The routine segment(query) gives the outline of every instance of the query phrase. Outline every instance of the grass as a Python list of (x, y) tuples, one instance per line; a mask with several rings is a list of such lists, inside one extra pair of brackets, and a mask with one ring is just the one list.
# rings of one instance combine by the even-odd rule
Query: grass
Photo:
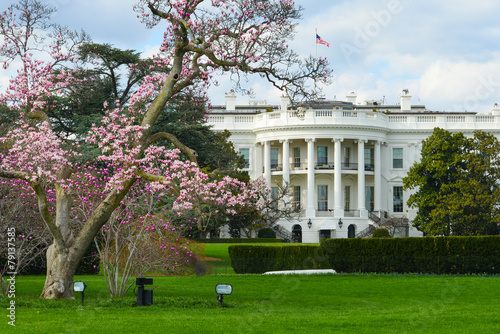
[[(500, 297), (500, 277), (461, 276), (377, 275), (238, 275), (215, 275), (180, 277), (154, 277), (154, 304), (147, 307), (138, 307), (132, 290), (124, 298), (111, 299), (102, 276), (77, 276), (74, 280), (82, 280), (88, 285), (85, 295), (85, 306), (80, 306), (80, 294), (75, 294), (76, 300), (43, 300), (38, 298), (44, 283), (44, 276), (25, 276), (16, 278), (16, 328), (9, 326), (5, 317), (10, 299), (0, 296), (0, 333), (224, 333), (480, 333), (500, 333), (500, 319), (497, 308)], [(228, 261), (227, 252), (228, 244), (207, 244), (206, 255)], [(216, 299), (215, 288), (216, 283), (228, 283), (233, 285), (233, 294), (224, 297), (224, 308), (220, 307)]]
[[(308, 332), (327, 333), (498, 333), (500, 329), (500, 319), (498, 309), (500, 277), (406, 276), (376, 275), (271, 275), (220, 275), (199, 277), (154, 277), (154, 305), (147, 307), (135, 307), (135, 297), (131, 290), (125, 298), (110, 299), (102, 276), (79, 276), (74, 280), (83, 280), (88, 287), (85, 293), (85, 306), (80, 307), (80, 295), (76, 294), (76, 300), (42, 300), (38, 298), (44, 282), (44, 276), (19, 277), (16, 282), (16, 329), (9, 328), (5, 315), (0, 325), (0, 333), (148, 333), (152, 332), (173, 333), (303, 333)], [(214, 288), (217, 283), (228, 283), (233, 285), (233, 294), (224, 298), (225, 308), (219, 308)], [(9, 301), (6, 297), (1, 297), (0, 306), (5, 312)]]

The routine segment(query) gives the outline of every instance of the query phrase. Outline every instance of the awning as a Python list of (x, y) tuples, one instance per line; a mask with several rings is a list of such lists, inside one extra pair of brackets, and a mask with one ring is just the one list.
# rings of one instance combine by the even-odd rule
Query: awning
[(337, 225), (336, 226), (336, 222), (333, 220), (325, 220), (320, 223), (320, 230), (335, 230)]

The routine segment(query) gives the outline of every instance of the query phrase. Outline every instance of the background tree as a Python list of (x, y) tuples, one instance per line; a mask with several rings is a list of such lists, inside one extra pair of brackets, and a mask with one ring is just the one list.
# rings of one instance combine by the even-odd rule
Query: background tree
[[(71, 228), (72, 198), (82, 191), (80, 182), (92, 173), (88, 170), (78, 173), (74, 161), (80, 154), (78, 145), (69, 146), (55, 135), (46, 113), (50, 98), (76, 81), (72, 70), (58, 70), (56, 65), (73, 59), (73, 48), (64, 37), (65, 30), (55, 36), (51, 48), (52, 61), (35, 61), (29, 53), (1, 52), (1, 56), (8, 56), (7, 65), (19, 58), (24, 66), (1, 97), (0, 102), (22, 111), (15, 130), (8, 133), (2, 141), (12, 141), (12, 148), (0, 160), (0, 177), (23, 180), (29, 183), (37, 196), (40, 213), (53, 238), (53, 243), (47, 251), (47, 278), (42, 294), (42, 298), (73, 298), (71, 286), (77, 265), (96, 235), (140, 178), (148, 182), (157, 190), (176, 197), (174, 210), (192, 209), (195, 204), (190, 196), (209, 190), (207, 201), (227, 201), (226, 209), (231, 212), (234, 205), (241, 205), (252, 193), (241, 188), (238, 195), (232, 194), (237, 184), (232, 178), (226, 178), (223, 184), (209, 181), (207, 176), (196, 170), (196, 153), (168, 132), (153, 133), (152, 129), (168, 103), (179, 94), (190, 91), (209, 83), (213, 71), (219, 70), (243, 75), (253, 73), (262, 75), (274, 85), (287, 91), (290, 96), (307, 95), (306, 78), (328, 81), (327, 62), (323, 59), (312, 65), (300, 61), (295, 53), (287, 48), (286, 42), (293, 37), (296, 20), (300, 18), (300, 10), (290, 1), (231, 0), (213, 1), (209, 4), (190, 0), (141, 2), (135, 7), (148, 26), (163, 21), (166, 25), (165, 40), (155, 61), (157, 65), (169, 68), (168, 72), (145, 77), (136, 93), (131, 96), (126, 106), (115, 103), (106, 111), (100, 125), (92, 126), (87, 140), (101, 149), (98, 160), (113, 166), (112, 173), (103, 190), (105, 194), (92, 205), (92, 210), (78, 231)], [(1, 17), (2, 25), (13, 38), (13, 42), (37, 36), (14, 27), (29, 21), (34, 5), (41, 7), (41, 2), (24, 0), (19, 7), (12, 7)], [(186, 166), (179, 159), (178, 151), (172, 151), (156, 144), (161, 139), (167, 139), (191, 160)], [(48, 211), (47, 195), (49, 191), (56, 194), (55, 214)], [(2, 51), (13, 48), (10, 42), (2, 46)], [(161, 170), (152, 165), (161, 160)], [(183, 170), (174, 170), (176, 166), (182, 166)]]
[[(99, 123), (105, 115), (103, 106), (114, 104), (117, 100), (120, 105), (126, 105), (131, 96), (137, 92), (141, 82), (145, 77), (168, 72), (168, 69), (157, 66), (153, 58), (142, 59), (140, 53), (133, 50), (124, 50), (116, 48), (108, 44), (101, 44), (88, 42), (79, 46), (77, 51), (78, 61), (78, 66), (74, 74), (79, 80), (66, 87), (63, 95), (59, 95), (52, 98), (52, 103), (47, 105), (47, 115), (51, 120), (53, 129), (60, 137), (69, 138), (75, 138), (87, 149), (84, 153), (83, 159), (94, 159), (97, 153), (92, 147), (88, 147), (83, 140), (86, 136), (91, 125)], [(200, 166), (209, 170), (230, 171), (243, 166), (244, 162), (242, 157), (237, 153), (229, 140), (230, 134), (228, 130), (216, 133), (210, 130), (210, 126), (206, 124), (207, 99), (203, 94), (187, 93), (182, 92), (170, 100), (163, 110), (153, 128), (152, 133), (165, 132), (173, 134), (180, 141), (198, 153), (197, 159)], [(164, 140), (160, 144), (175, 148), (169, 141)]]
[(418, 208), (417, 215), (413, 222), (413, 226), (430, 235), (476, 235), (497, 234), (497, 224), (500, 220), (499, 201), (500, 190), (499, 183), (500, 164), (498, 160), (500, 152), (500, 142), (491, 134), (481, 131), (474, 131), (474, 138), (467, 138), (461, 133), (452, 133), (437, 127), (431, 136), (423, 141), (421, 161), (417, 162), (410, 168), (407, 177), (403, 179), (405, 189), (416, 189), (415, 193), (411, 194), (408, 201), (409, 206)]
[[(8, 286), (4, 278), (7, 272), (12, 272), (19, 273), (42, 257), (44, 252), (51, 243), (51, 236), (39, 214), (35, 197), (31, 194), (32, 190), (25, 182), (19, 181), (12, 183), (8, 181), (0, 181), (0, 250), (1, 254), (0, 281), (0, 294), (6, 294), (13, 281), (10, 281)], [(8, 261), (9, 248), (14, 249), (14, 259)], [(12, 235), (14, 241), (8, 242)], [(9, 244), (14, 245), (9, 247)]]

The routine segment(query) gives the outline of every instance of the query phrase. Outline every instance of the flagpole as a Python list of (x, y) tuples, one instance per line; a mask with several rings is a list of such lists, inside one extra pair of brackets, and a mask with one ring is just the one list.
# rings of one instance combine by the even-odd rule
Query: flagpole
[[(315, 55), (314, 68), (318, 67), (317, 66), (317, 32), (317, 28), (315, 28)], [(317, 91), (316, 82), (316, 78), (314, 78), (314, 98), (316, 101), (317, 97)]]
[(315, 28), (315, 67), (317, 63), (317, 43), (318, 45), (316, 38), (317, 40), (317, 28)]

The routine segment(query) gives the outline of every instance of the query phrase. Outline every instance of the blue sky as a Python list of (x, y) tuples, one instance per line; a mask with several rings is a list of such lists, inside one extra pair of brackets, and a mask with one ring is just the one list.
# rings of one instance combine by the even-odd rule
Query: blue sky
[[(352, 0), (296, 0), (297, 4), (304, 7), (303, 19), (299, 24), (296, 38), (289, 45), (305, 56), (315, 54), (315, 28), (322, 38), (330, 43), (330, 48), (318, 44), (318, 56), (328, 58), (335, 75), (332, 85), (323, 88), (325, 99), (343, 99), (351, 90), (357, 93), (359, 103), (365, 99), (384, 100), (390, 104), (398, 103), (402, 89), (409, 89), (414, 104), (424, 104), (432, 110), (489, 112), (494, 103), (500, 103), (500, 10), (500, 2), (492, 0), (390, 0), (386, 1)], [(60, 0), (45, 0), (59, 9), (53, 20), (74, 29), (83, 29), (91, 35), (94, 41), (111, 43), (118, 47), (135, 49), (147, 55), (154, 53), (162, 35), (161, 29), (148, 30), (138, 20), (132, 9), (135, 0), (90, 0), (82, 1)], [(256, 78), (248, 83), (256, 93), (256, 99), (278, 104), (280, 92), (276, 91), (262, 79)], [(210, 89), (209, 94), (214, 104), (224, 104), (224, 93), (232, 89), (229, 80), (221, 78), (219, 86)], [(249, 97), (238, 96), (237, 103), (246, 104)], [(5, 84), (6, 73), (1, 73), (0, 84)]]

